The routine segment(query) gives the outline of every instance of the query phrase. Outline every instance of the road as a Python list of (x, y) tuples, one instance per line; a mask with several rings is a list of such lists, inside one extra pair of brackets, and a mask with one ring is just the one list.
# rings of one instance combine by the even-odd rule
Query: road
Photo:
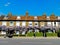
[(16, 38), (18, 39), (14, 38), (0, 38), (0, 45), (60, 45), (60, 39), (32, 39), (34, 38), (30, 39), (26, 39)]

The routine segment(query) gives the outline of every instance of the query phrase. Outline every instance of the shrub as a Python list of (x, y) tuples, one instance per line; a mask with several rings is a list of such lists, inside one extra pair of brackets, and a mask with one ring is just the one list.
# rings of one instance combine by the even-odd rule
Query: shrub
[(57, 31), (57, 36), (60, 37), (60, 30)]
[(43, 33), (41, 32), (35, 32), (35, 35), (38, 37), (42, 37), (43, 35)]
[(47, 33), (49, 32), (46, 33), (47, 37), (56, 37), (57, 35), (57, 33)]
[(31, 37), (33, 36), (33, 32), (29, 32), (25, 35)]

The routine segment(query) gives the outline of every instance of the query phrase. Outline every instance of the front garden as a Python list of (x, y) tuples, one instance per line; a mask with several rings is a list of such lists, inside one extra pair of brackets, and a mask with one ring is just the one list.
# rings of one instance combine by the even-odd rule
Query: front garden
[[(13, 36), (16, 37), (23, 37), (21, 36), (26, 37), (33, 37), (35, 33), (35, 37), (44, 37), (42, 32), (34, 32), (36, 33), (32, 32), (28, 32), (26, 33), (22, 34), (24, 33), (20, 34), (21, 33), (18, 34), (14, 33)], [(46, 37), (60, 37), (60, 30), (55, 33), (51, 32), (50, 34), (50, 32), (46, 32)], [(0, 32), (0, 36), (4, 36), (6, 34), (1, 34)]]

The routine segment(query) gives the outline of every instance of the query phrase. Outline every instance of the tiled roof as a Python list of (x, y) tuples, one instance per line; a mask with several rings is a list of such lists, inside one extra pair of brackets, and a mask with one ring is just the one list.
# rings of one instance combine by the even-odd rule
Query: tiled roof
[[(26, 16), (19, 16), (18, 18), (20, 17), (20, 19), (18, 19), (17, 18), (17, 16), (13, 16), (5, 17), (4, 18), (0, 17), (0, 20), (32, 20), (36, 20), (34, 17), (35, 16), (30, 16), (26, 15)], [(45, 15), (41, 16), (37, 16), (37, 20), (42, 20), (47, 20), (47, 16)], [(49, 15), (50, 20), (57, 20), (57, 17), (55, 15), (51, 15), (50, 17)]]
[(16, 20), (17, 17), (15, 16), (11, 16), (10, 18), (9, 16), (7, 20)]
[(51, 15), (50, 18), (50, 20), (57, 20), (57, 17), (53, 15)]
[(21, 16), (20, 20), (25, 20), (27, 18), (25, 16)]
[(34, 17), (33, 16), (29, 16), (25, 19), (28, 20), (34, 20)]

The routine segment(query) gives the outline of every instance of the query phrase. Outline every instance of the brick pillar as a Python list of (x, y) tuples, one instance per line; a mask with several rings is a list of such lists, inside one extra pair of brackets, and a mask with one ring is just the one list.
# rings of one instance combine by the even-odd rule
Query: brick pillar
[(14, 21), (14, 26), (16, 26), (16, 21)]
[(9, 26), (9, 21), (7, 21), (7, 26)]
[(21, 20), (20, 25), (22, 28), (22, 22)]
[(43, 22), (44, 27), (45, 26), (45, 22)]
[(26, 27), (28, 27), (28, 21), (26, 21)]
[(45, 22), (45, 26), (47, 26), (47, 22)]
[(2, 21), (0, 21), (0, 25), (2, 25)]
[(44, 26), (45, 24), (45, 22), (40, 22), (40, 26)]
[[(19, 23), (21, 23), (20, 20)], [(18, 25), (21, 26), (21, 25), (22, 24)]]
[(40, 27), (40, 23), (38, 21), (38, 27)]
[(33, 28), (34, 26), (34, 22), (32, 22)]
[(40, 21), (40, 28), (42, 24), (41, 23)]

